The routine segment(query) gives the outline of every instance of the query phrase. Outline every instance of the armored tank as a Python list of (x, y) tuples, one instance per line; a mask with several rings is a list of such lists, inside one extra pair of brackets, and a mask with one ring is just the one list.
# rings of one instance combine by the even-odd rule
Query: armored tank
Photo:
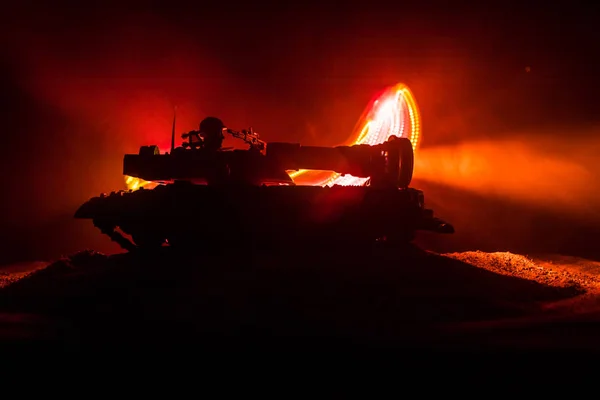
[[(411, 241), (419, 229), (441, 233), (454, 233), (452, 225), (434, 216), (432, 210), (425, 208), (423, 191), (409, 187), (412, 179), (414, 155), (409, 139), (393, 136), (383, 144), (328, 147), (306, 146), (297, 143), (263, 142), (252, 129), (237, 131), (227, 128), (218, 118), (208, 117), (200, 125), (200, 129), (182, 134), (182, 145), (176, 148), (173, 128), (170, 152), (161, 153), (157, 145), (142, 146), (137, 154), (125, 154), (122, 174), (157, 183), (153, 189), (124, 190), (101, 195), (86, 202), (75, 212), (75, 218), (91, 219), (94, 225), (128, 251), (170, 246), (191, 249), (231, 247), (231, 243), (258, 248), (273, 246), (284, 248), (306, 245), (382, 241)], [(360, 186), (313, 186), (296, 184), (290, 173), (299, 169), (332, 171), (368, 179)], [(226, 133), (248, 144), (248, 149), (222, 148), (222, 142)]]

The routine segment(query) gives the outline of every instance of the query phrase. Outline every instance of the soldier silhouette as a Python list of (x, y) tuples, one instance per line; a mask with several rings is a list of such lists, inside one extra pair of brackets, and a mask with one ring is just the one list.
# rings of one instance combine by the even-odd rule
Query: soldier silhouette
[(217, 151), (217, 150), (221, 149), (224, 138), (223, 129), (225, 126), (222, 121), (218, 118), (214, 117), (208, 117), (201, 121), (199, 128), (199, 134), (203, 141), (203, 148), (209, 150)]

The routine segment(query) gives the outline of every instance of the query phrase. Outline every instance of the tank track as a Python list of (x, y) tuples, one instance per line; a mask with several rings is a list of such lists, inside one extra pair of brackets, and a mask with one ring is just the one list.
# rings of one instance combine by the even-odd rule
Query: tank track
[(415, 189), (377, 189), (366, 187), (342, 187), (284, 186), (258, 187), (254, 186), (222, 187), (195, 185), (184, 182), (154, 188), (115, 192), (90, 199), (75, 214), (76, 218), (91, 219), (97, 228), (127, 252), (156, 248), (165, 245), (199, 248), (224, 247), (223, 242), (230, 246), (263, 248), (270, 246), (279, 247), (302, 243), (307, 245), (364, 242), (383, 240), (398, 242), (411, 242), (417, 231), (424, 230), (442, 233), (454, 233), (454, 227), (433, 215), (433, 211), (424, 207), (424, 193)]

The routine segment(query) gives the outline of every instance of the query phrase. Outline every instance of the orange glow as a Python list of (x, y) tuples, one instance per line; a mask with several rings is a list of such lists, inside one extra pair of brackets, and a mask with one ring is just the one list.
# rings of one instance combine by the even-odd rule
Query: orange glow
[(152, 188), (156, 186), (157, 184), (153, 182), (142, 180), (142, 179), (126, 175), (124, 178), (125, 178), (125, 183), (127, 187), (128, 190), (136, 190), (142, 187), (148, 188)]
[[(421, 117), (413, 94), (406, 85), (400, 83), (388, 88), (371, 103), (367, 107), (358, 122), (357, 128), (346, 145), (355, 145), (364, 144), (373, 145), (385, 142), (392, 135), (408, 138), (412, 142), (413, 150), (417, 150), (421, 137)], [(300, 170), (291, 172), (290, 175), (298, 184), (320, 186), (332, 185), (351, 186), (357, 186), (365, 183), (368, 178), (359, 178), (348, 175), (344, 176), (332, 172), (325, 175), (319, 171)]]
[(570, 216), (580, 216), (589, 221), (598, 221), (600, 217), (600, 168), (597, 162), (597, 150), (600, 146), (600, 140), (590, 134), (576, 138), (572, 136), (559, 137), (563, 132), (546, 131), (546, 135), (521, 135), (516, 138), (514, 133), (510, 133), (509, 138), (490, 139), (466, 142), (423, 149), (415, 163), (415, 171), (420, 181), (426, 181), (492, 198), (504, 199), (515, 203)]

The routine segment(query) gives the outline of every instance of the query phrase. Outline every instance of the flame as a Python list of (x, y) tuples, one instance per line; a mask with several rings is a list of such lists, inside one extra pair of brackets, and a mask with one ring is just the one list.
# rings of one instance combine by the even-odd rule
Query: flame
[[(415, 152), (420, 142), (421, 134), (421, 120), (419, 111), (413, 94), (405, 84), (400, 83), (386, 89), (375, 101), (366, 108), (357, 125), (360, 129), (351, 136), (355, 139), (349, 140), (349, 145), (367, 144), (372, 145), (383, 143), (392, 135), (408, 138), (411, 142)], [(342, 176), (338, 173), (329, 173), (324, 179), (322, 174), (317, 174), (313, 171), (307, 170), (298, 170), (288, 174), (298, 183), (319, 186), (335, 185), (348, 186), (356, 186), (363, 185), (368, 178), (360, 178), (348, 175)]]
[(125, 175), (125, 183), (129, 191), (130, 190), (137, 190), (143, 187), (146, 187), (151, 188), (156, 186), (158, 184), (154, 183), (156, 182), (146, 181), (142, 179), (130, 176)]

